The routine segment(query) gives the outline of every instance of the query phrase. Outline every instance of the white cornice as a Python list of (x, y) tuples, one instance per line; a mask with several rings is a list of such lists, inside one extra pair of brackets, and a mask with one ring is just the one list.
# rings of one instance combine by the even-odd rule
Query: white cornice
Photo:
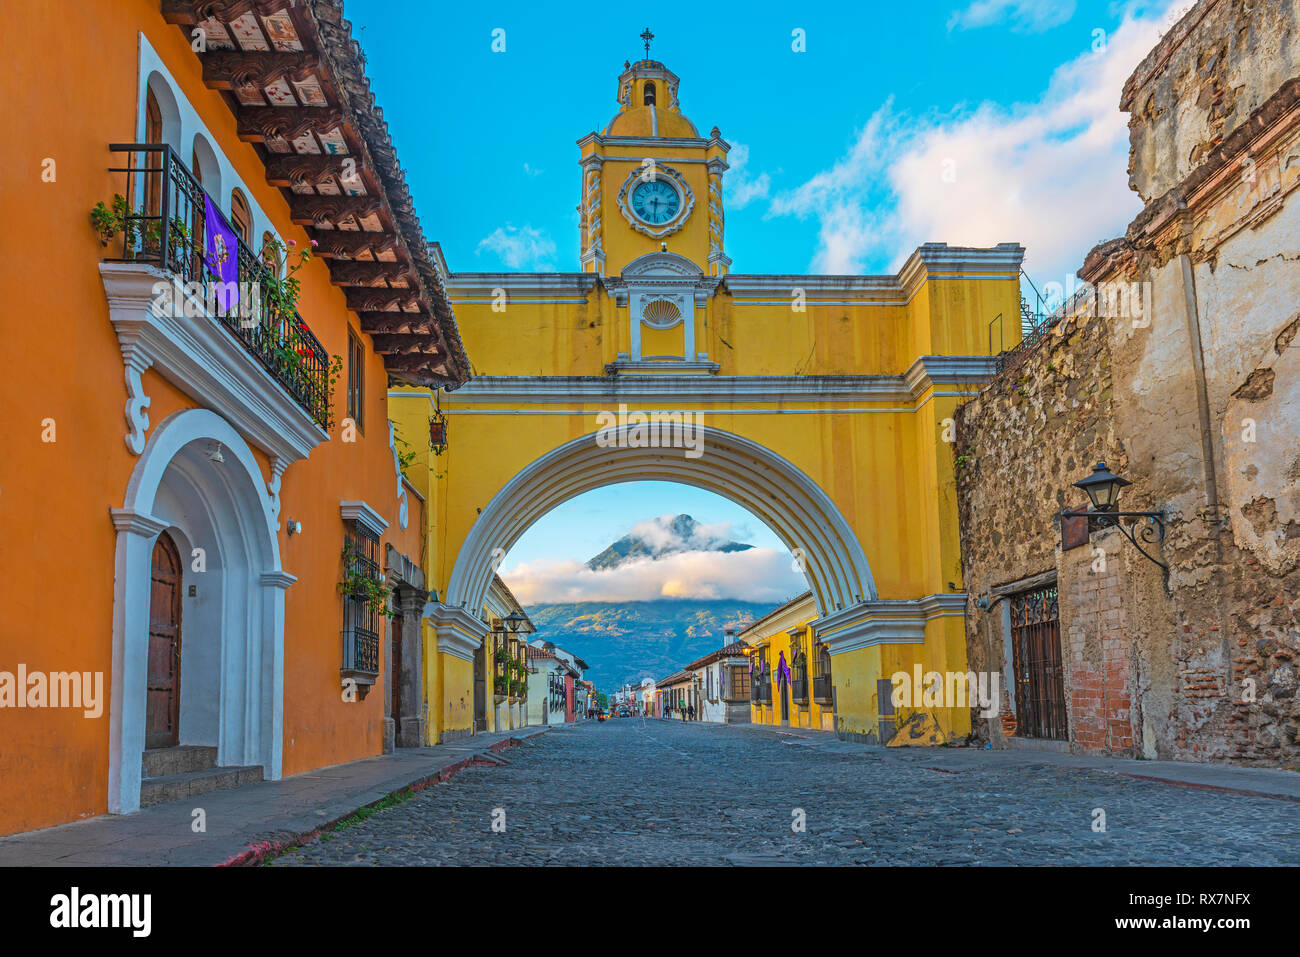
[(560, 303), (573, 304), (587, 303), (590, 292), (601, 282), (598, 274), (586, 272), (571, 273), (460, 273), (451, 275), (447, 281), (447, 294), (453, 305), (466, 304), (491, 304), (499, 301), (497, 290), (504, 290), (506, 297), (505, 309), (509, 310), (511, 298), (526, 299), (528, 305)]
[[(151, 265), (136, 263), (99, 263), (99, 268), (109, 306), (109, 313), (124, 360), (129, 393), (127, 403), (128, 445), (137, 455), (143, 450), (149, 398), (143, 394), (139, 374), (151, 366), (186, 394), (226, 418), (246, 440), (286, 465), (304, 458), (329, 436), (224, 326), (221, 320), (204, 312), (195, 299), (173, 308), (155, 309), (157, 283), (172, 288), (173, 277)], [(203, 313), (195, 316), (174, 315), (188, 306)]]
[[(580, 148), (592, 143), (598, 146), (635, 147), (643, 150), (656, 148), (679, 149), (706, 149), (713, 145), (729, 152), (731, 147), (726, 141), (719, 138), (604, 135), (593, 131), (576, 141)], [(629, 158), (639, 162), (641, 157)], [(678, 157), (671, 157), (676, 161), (683, 161)]]
[(340, 502), (340, 512), (343, 519), (357, 522), (370, 531), (377, 537), (382, 535), (388, 526), (388, 521), (374, 509), (363, 501), (355, 500), (345, 500)]
[(449, 606), (437, 601), (430, 601), (425, 604), (422, 615), (437, 631), (438, 651), (466, 661), (471, 661), (489, 630), (486, 623), (462, 608)]
[(916, 600), (870, 600), (826, 615), (811, 623), (818, 640), (825, 644), (833, 656), (881, 644), (924, 644), (926, 622), (940, 617), (964, 617), (967, 597), (964, 592), (929, 595)]
[[(450, 412), (461, 406), (482, 403), (501, 403), (519, 405), (563, 403), (765, 402), (787, 404), (791, 401), (846, 402), (876, 401), (915, 402), (931, 387), (943, 385), (980, 385), (995, 372), (996, 359), (982, 356), (919, 356), (904, 375), (746, 376), (694, 375), (546, 376), (478, 376), (444, 399), (444, 408)], [(686, 365), (683, 359), (671, 368)]]

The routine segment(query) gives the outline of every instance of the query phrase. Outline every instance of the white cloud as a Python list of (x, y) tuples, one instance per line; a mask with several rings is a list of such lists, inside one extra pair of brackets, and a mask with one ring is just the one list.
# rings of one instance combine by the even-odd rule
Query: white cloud
[(1012, 31), (1030, 33), (1041, 32), (1066, 22), (1073, 16), (1076, 8), (1075, 0), (975, 0), (966, 9), (954, 12), (948, 22), (949, 31), (956, 28), (968, 29), (992, 25), (1010, 20)]
[(741, 209), (754, 200), (767, 198), (770, 191), (770, 176), (766, 171), (754, 177), (748, 167), (749, 159), (749, 149), (747, 145), (736, 143), (728, 154), (729, 169), (724, 179), (724, 188), (726, 192), (726, 204), (729, 209)]
[(543, 170), (534, 168), (530, 164), (526, 162), (523, 165), (524, 172), (530, 177), (534, 177), (542, 174)]
[(670, 598), (693, 599), (730, 599), (777, 603), (807, 589), (807, 582), (794, 568), (790, 554), (773, 549), (755, 548), (739, 552), (687, 551), (655, 559), (635, 560), (616, 568), (593, 570), (577, 560), (538, 559), (501, 572), (501, 577), (522, 604), (591, 601), (613, 602)]
[(476, 254), (481, 254), (484, 249), (494, 252), (509, 269), (530, 269), (536, 271), (554, 271), (554, 264), (550, 261), (556, 251), (555, 243), (544, 230), (536, 229), (528, 225), (518, 227), (509, 224), (499, 227), (481, 241), (476, 250)]
[(809, 268), (818, 273), (860, 273), (868, 263), (897, 269), (915, 247), (928, 241), (977, 246), (1016, 241), (1027, 247), (1026, 271), (1037, 280), (1063, 282), (1094, 244), (1120, 234), (1141, 205), (1127, 185), (1127, 117), (1117, 108), (1124, 81), (1157, 40), (1162, 23), (1159, 15), (1136, 16), (1128, 12), (1101, 52), (1087, 52), (1059, 67), (1038, 101), (1009, 107), (988, 103), (960, 116), (915, 119), (894, 113), (891, 100), (872, 116), (843, 158), (805, 183), (773, 197), (768, 215), (816, 216), (820, 224), (818, 246)]

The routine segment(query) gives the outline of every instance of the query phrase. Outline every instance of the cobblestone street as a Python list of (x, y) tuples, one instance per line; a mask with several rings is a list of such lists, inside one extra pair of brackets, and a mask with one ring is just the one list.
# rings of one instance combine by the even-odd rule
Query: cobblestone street
[[(272, 865), (615, 864), (638, 865), (703, 864), (1053, 865), (1300, 865), (1300, 809), (1290, 801), (1147, 781), (1099, 770), (1073, 768), (1019, 754), (958, 749), (885, 749), (840, 742), (828, 735), (652, 720), (620, 719), (559, 727), (503, 754), (505, 766), (472, 766), (453, 778), (271, 861)], [(795, 808), (806, 815), (806, 832), (792, 832)], [(505, 831), (492, 831), (493, 809), (504, 810)], [(1105, 833), (1093, 831), (1094, 808), (1105, 812)]]

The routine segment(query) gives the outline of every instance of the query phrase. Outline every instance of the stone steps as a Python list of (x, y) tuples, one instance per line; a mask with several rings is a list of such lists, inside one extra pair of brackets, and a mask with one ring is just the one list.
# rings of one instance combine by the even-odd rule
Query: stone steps
[(141, 782), (141, 807), (199, 795), (217, 790), (233, 788), (264, 780), (263, 768), (259, 766), (216, 767), (146, 778)]
[(259, 767), (216, 767), (217, 747), (194, 745), (145, 750), (142, 762), (141, 807), (257, 782), (263, 780), (263, 769)]
[(164, 776), (210, 769), (216, 767), (217, 748), (205, 746), (180, 746), (145, 750), (143, 754), (142, 768), (143, 778), (155, 778)]

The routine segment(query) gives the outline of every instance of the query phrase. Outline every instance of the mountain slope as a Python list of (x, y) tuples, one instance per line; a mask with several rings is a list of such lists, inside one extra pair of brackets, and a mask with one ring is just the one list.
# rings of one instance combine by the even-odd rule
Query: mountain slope
[(525, 609), (538, 629), (536, 637), (555, 642), (558, 646), (584, 659), (591, 667), (585, 676), (601, 690), (614, 690), (626, 681), (637, 685), (644, 676), (660, 680), (690, 662), (728, 643), (723, 628), (734, 625), (738, 630), (772, 610), (773, 604), (726, 600), (663, 600), (613, 603), (591, 602), (534, 605)]

